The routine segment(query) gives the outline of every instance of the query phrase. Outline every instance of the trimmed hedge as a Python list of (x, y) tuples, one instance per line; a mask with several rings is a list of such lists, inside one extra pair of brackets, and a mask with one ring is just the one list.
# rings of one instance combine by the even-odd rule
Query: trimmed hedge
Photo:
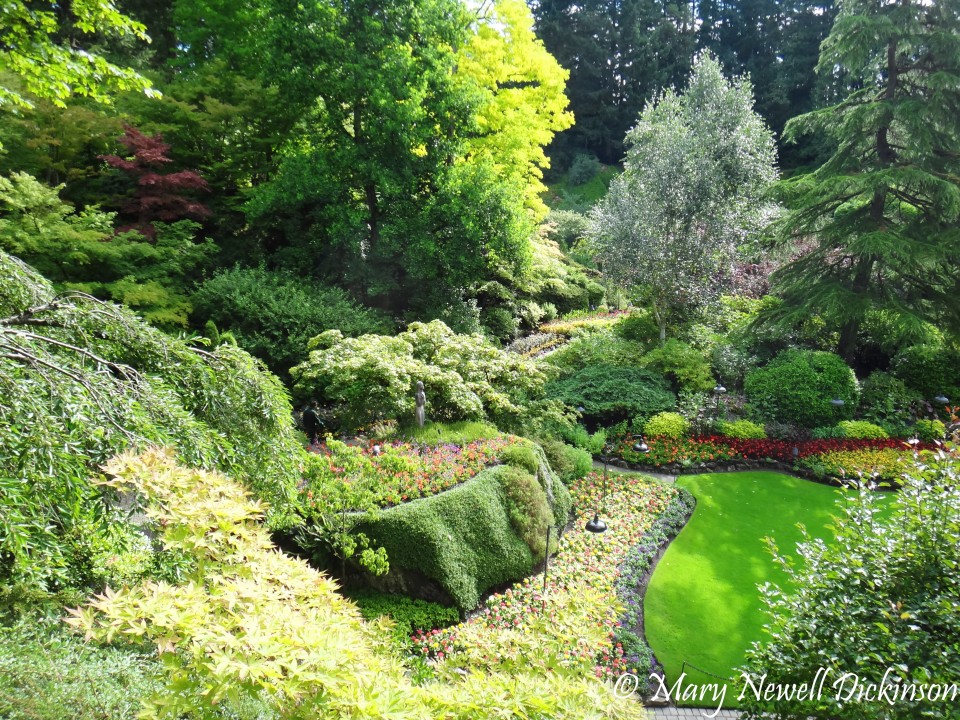
[[(507, 489), (518, 469), (510, 466), (496, 466), (482, 472), (465, 483), (435, 496), (397, 506), (383, 511), (377, 520), (358, 529), (386, 549), (392, 573), (408, 571), (433, 580), (442, 588), (461, 611), (466, 612), (477, 606), (483, 594), (490, 588), (528, 575), (539, 560), (518, 533), (511, 519), (511, 506), (516, 513), (516, 500), (511, 501)], [(538, 463), (536, 478), (543, 490), (553, 514), (554, 525), (565, 525), (570, 511), (571, 500), (567, 489), (550, 469), (542, 450), (531, 444), (529, 448)]]

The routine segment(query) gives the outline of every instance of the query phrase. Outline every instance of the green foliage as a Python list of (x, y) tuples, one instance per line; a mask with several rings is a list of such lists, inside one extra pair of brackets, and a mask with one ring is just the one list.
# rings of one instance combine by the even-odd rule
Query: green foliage
[[(763, 367), (751, 371), (745, 378), (745, 390), (752, 409), (759, 417), (809, 428), (830, 425), (842, 419), (849, 419), (855, 411), (859, 397), (859, 387), (853, 372), (839, 356), (821, 351), (788, 350)], [(842, 399), (845, 405), (837, 408), (831, 404), (831, 399)]]
[(546, 365), (555, 369), (563, 376), (597, 365), (624, 367), (638, 367), (646, 347), (633, 341), (618, 337), (610, 328), (600, 327), (593, 329), (585, 329), (576, 333), (570, 341), (544, 359)]
[(872, 423), (865, 421), (843, 420), (838, 423), (838, 427), (843, 433), (843, 437), (855, 439), (885, 439), (889, 437), (888, 433), (882, 428)]
[(266, 363), (274, 372), (283, 373), (306, 358), (309, 339), (326, 330), (337, 329), (348, 337), (391, 330), (391, 323), (383, 314), (360, 306), (343, 291), (289, 273), (258, 268), (235, 267), (218, 273), (199, 288), (192, 298), (196, 318), (201, 321), (212, 321), (221, 329), (230, 330), (243, 348)]
[(435, 628), (442, 628), (459, 622), (460, 616), (457, 609), (420, 599), (414, 599), (401, 595), (386, 594), (370, 590), (349, 590), (347, 595), (357, 606), (362, 616), (367, 620), (372, 621), (384, 616), (389, 617), (393, 623), (392, 634), (399, 647), (405, 648), (410, 645), (410, 636), (417, 631), (428, 631)]
[(811, 437), (814, 439), (838, 439), (846, 437), (844, 429), (837, 425), (814, 428), (811, 432)]
[(664, 437), (678, 439), (686, 436), (690, 430), (690, 424), (688, 420), (677, 413), (671, 412), (660, 412), (653, 416), (643, 424), (643, 430), (645, 435), (649, 437)]
[(547, 386), (548, 395), (563, 402), (571, 407), (584, 407), (584, 416), (609, 424), (638, 416), (650, 417), (659, 412), (671, 409), (675, 403), (675, 396), (669, 390), (663, 377), (652, 371), (635, 368), (615, 367), (604, 365), (597, 365), (587, 367), (565, 379), (551, 382)]
[(772, 619), (766, 628), (768, 640), (752, 646), (745, 671), (775, 686), (826, 671), (831, 683), (844, 676), (860, 678), (862, 683), (885, 683), (892, 689), (883, 696), (825, 692), (818, 696), (800, 694), (758, 699), (749, 691), (740, 707), (753, 720), (770, 715), (838, 720), (878, 719), (890, 716), (892, 697), (900, 711), (919, 716), (948, 717), (952, 701), (917, 694), (912, 700), (898, 691), (913, 684), (930, 688), (956, 683), (956, 651), (960, 644), (960, 618), (955, 610), (960, 591), (960, 500), (957, 459), (941, 454), (904, 468), (908, 474), (900, 491), (892, 498), (881, 498), (864, 487), (853, 501), (845, 503), (833, 543), (808, 537), (799, 547), (800, 561), (788, 560), (773, 548), (787, 581), (761, 590)]
[(557, 440), (541, 440), (539, 443), (545, 454), (551, 468), (559, 477), (564, 484), (569, 486), (573, 482), (584, 477), (592, 470), (593, 462), (592, 455), (587, 451), (578, 447), (572, 446)]
[(601, 166), (597, 157), (588, 153), (579, 153), (574, 157), (567, 174), (567, 180), (570, 185), (575, 186), (583, 185), (590, 181), (599, 171)]
[(135, 718), (143, 700), (161, 689), (160, 666), (153, 657), (155, 652), (152, 647), (124, 648), (97, 646), (69, 633), (58, 618), (25, 616), (9, 626), (0, 626), (0, 715), (8, 720), (61, 720), (66, 710), (74, 720), (101, 720), (105, 718)]
[(539, 466), (539, 460), (531, 444), (515, 444), (504, 449), (500, 456), (503, 463), (525, 471), (532, 476), (537, 473)]
[(640, 365), (657, 371), (669, 379), (673, 388), (677, 392), (684, 390), (689, 392), (706, 391), (715, 386), (709, 363), (701, 352), (683, 342), (671, 338), (662, 345), (649, 352), (640, 359)]
[(910, 419), (913, 406), (919, 399), (916, 392), (909, 390), (901, 379), (887, 373), (878, 371), (871, 374), (862, 381), (859, 414), (863, 419), (878, 424), (902, 425)]
[(584, 451), (592, 456), (601, 454), (607, 439), (608, 432), (602, 427), (593, 433), (589, 433), (583, 425), (577, 424), (563, 433), (564, 439), (575, 447)]
[(938, 395), (944, 395), (951, 398), (960, 396), (960, 352), (938, 345), (918, 345), (906, 348), (896, 355), (892, 363), (891, 372), (905, 383), (907, 387), (920, 393), (923, 399), (929, 400)]
[[(111, 524), (125, 521), (120, 506), (89, 483), (103, 461), (125, 448), (155, 444), (170, 445), (197, 466), (226, 468), (271, 506), (268, 517), (274, 528), (289, 525), (303, 449), (290, 423), (291, 408), (285, 389), (245, 352), (227, 343), (207, 352), (165, 335), (122, 309), (82, 295), (56, 296), (49, 284), (17, 260), (0, 252), (0, 393), (0, 528), (0, 582), (26, 583), (53, 590), (86, 582), (121, 581), (136, 576), (143, 557), (134, 533), (110, 530)], [(121, 562), (107, 562), (115, 554)]]
[(619, 337), (639, 344), (646, 347), (652, 346), (657, 341), (659, 330), (656, 322), (649, 313), (636, 310), (625, 316), (614, 326), (613, 330)]
[(938, 420), (920, 419), (915, 422), (913, 429), (916, 436), (920, 441), (931, 442), (943, 440), (946, 430), (944, 423)]
[(546, 547), (546, 529), (554, 524), (554, 515), (548, 503), (546, 493), (534, 475), (519, 467), (508, 467), (499, 474), (506, 500), (506, 508), (511, 524), (516, 532), (529, 548), (535, 561), (545, 557)]
[(427, 324), (412, 322), (405, 331), (396, 336), (366, 335), (359, 338), (346, 338), (337, 330), (326, 331), (311, 342), (313, 349), (307, 361), (293, 369), (296, 390), (301, 396), (322, 398), (335, 405), (339, 419), (347, 427), (356, 427), (380, 418), (394, 418), (402, 421), (414, 418), (416, 381), (424, 382), (427, 400), (426, 415), (432, 420), (448, 421), (489, 419), (502, 428), (511, 422), (519, 423), (537, 409), (527, 403), (542, 397), (545, 377), (532, 363), (512, 353), (501, 351), (480, 335), (456, 335), (439, 320)]
[(765, 439), (767, 436), (763, 426), (745, 419), (730, 422), (722, 421), (718, 424), (717, 429), (719, 434), (727, 437), (741, 439)]
[(399, 430), (399, 436), (427, 444), (434, 444), (443, 442), (461, 445), (479, 440), (494, 438), (500, 434), (496, 427), (482, 422), (463, 421), (451, 423), (440, 423), (426, 422), (423, 428), (414, 425), (405, 426)]
[(582, 214), (567, 210), (551, 210), (545, 221), (545, 234), (548, 239), (558, 244), (560, 248), (570, 249), (585, 237), (588, 226), (588, 219)]

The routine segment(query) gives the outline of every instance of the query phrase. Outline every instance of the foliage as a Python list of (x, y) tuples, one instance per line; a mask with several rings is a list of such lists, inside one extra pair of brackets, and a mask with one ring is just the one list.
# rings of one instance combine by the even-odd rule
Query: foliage
[(570, 249), (585, 237), (588, 226), (588, 219), (583, 215), (574, 211), (564, 210), (551, 210), (545, 221), (547, 238), (555, 242), (563, 249)]
[(595, 329), (584, 329), (578, 332), (565, 344), (545, 358), (544, 367), (553, 368), (561, 375), (567, 375), (597, 365), (624, 367), (638, 367), (644, 352), (644, 347), (632, 341), (623, 339), (614, 334), (609, 328), (602, 327)]
[(547, 392), (550, 397), (557, 399), (572, 407), (584, 407), (583, 416), (608, 424), (637, 416), (651, 417), (659, 412), (671, 409), (675, 403), (675, 397), (667, 388), (665, 380), (660, 375), (648, 370), (600, 365), (594, 365), (585, 368), (562, 380), (553, 381), (547, 385)]
[(536, 474), (539, 466), (539, 460), (531, 444), (525, 443), (519, 443), (514, 445), (507, 447), (500, 453), (500, 458), (504, 464), (510, 465), (523, 470), (532, 475)]
[(100, 720), (104, 718), (133, 718), (142, 701), (160, 689), (160, 665), (152, 658), (153, 648), (123, 648), (99, 646), (87, 643), (65, 631), (59, 618), (25, 616), (9, 626), (0, 626), (0, 715), (9, 720), (61, 720), (66, 709), (75, 720)]
[(651, 368), (669, 379), (672, 387), (676, 392), (684, 391), (693, 392), (710, 390), (715, 382), (712, 375), (710, 365), (702, 353), (689, 345), (678, 340), (671, 338), (663, 344), (647, 353), (638, 361), (641, 366)]
[(631, 436), (619, 439), (615, 452), (623, 459), (632, 463), (657, 467), (671, 466), (687, 468), (707, 463), (736, 459), (739, 454), (730, 447), (725, 438), (684, 438), (654, 437), (647, 440), (648, 451), (644, 453), (633, 449), (636, 440)]
[(766, 434), (764, 426), (744, 419), (733, 421), (722, 421), (718, 424), (717, 429), (720, 435), (732, 438), (745, 439), (766, 439)]
[(49, 284), (20, 262), (0, 252), (0, 397), (0, 501), (2, 505), (0, 573), (3, 582), (21, 582), (54, 590), (79, 583), (85, 567), (110, 568), (102, 562), (114, 554), (133, 560), (141, 551), (130, 544), (137, 534), (110, 531), (110, 523), (121, 521), (122, 511), (91, 484), (90, 478), (108, 457), (126, 448), (158, 443), (172, 444), (184, 458), (199, 466), (225, 468), (271, 505), (267, 516), (272, 527), (289, 526), (303, 449), (290, 422), (291, 410), (286, 390), (245, 352), (227, 343), (207, 352), (165, 335), (120, 308), (80, 294), (55, 295)]
[[(824, 668), (834, 691), (840, 678), (847, 677), (841, 692), (826, 692), (814, 698), (802, 695), (759, 699), (748, 691), (742, 709), (754, 720), (769, 712), (785, 718), (881, 718), (889, 715), (892, 700), (900, 713), (946, 718), (951, 701), (919, 693), (940, 686), (940, 691), (957, 681), (956, 651), (960, 644), (960, 625), (955, 603), (960, 591), (960, 498), (956, 459), (942, 453), (907, 468), (903, 486), (890, 502), (889, 512), (880, 513), (880, 499), (865, 487), (844, 509), (832, 544), (809, 538), (799, 546), (800, 562), (787, 562), (776, 547), (772, 548), (788, 582), (763, 588), (763, 596), (772, 618), (768, 626), (769, 640), (753, 645), (745, 669), (755, 677), (763, 675), (776, 686), (799, 682)], [(864, 683), (886, 683), (890, 689), (882, 695), (849, 694), (853, 677)], [(826, 645), (832, 649), (826, 656), (818, 649)], [(916, 695), (905, 694), (915, 684)]]
[(939, 420), (918, 419), (913, 426), (915, 437), (924, 442), (933, 442), (943, 440), (946, 430), (944, 423)]
[(450, 443), (458, 445), (462, 445), (481, 440), (487, 440), (497, 438), (500, 434), (496, 427), (485, 423), (464, 421), (455, 423), (437, 423), (427, 422), (422, 429), (415, 425), (403, 426), (399, 432), (402, 438), (414, 442), (424, 443), (430, 445), (442, 443)]
[(456, 609), (420, 599), (414, 599), (401, 595), (392, 595), (369, 590), (356, 590), (349, 591), (348, 596), (357, 606), (362, 616), (369, 621), (373, 621), (382, 616), (388, 616), (393, 622), (392, 634), (398, 645), (404, 648), (410, 646), (411, 636), (416, 632), (422, 632), (444, 627), (457, 623), (461, 619)]
[(901, 425), (910, 419), (913, 405), (919, 399), (915, 392), (908, 389), (902, 380), (888, 373), (877, 371), (866, 377), (861, 384), (861, 390), (859, 415), (867, 421), (882, 425)]
[(439, 320), (427, 324), (415, 322), (397, 336), (365, 335), (359, 338), (346, 338), (337, 330), (326, 331), (313, 340), (309, 359), (292, 370), (296, 390), (301, 396), (319, 397), (335, 404), (339, 418), (347, 427), (357, 427), (378, 418), (395, 418), (402, 421), (415, 415), (415, 382), (423, 381), (427, 398), (426, 416), (435, 421), (491, 419), (499, 427), (511, 422), (519, 423), (530, 410), (527, 402), (542, 397), (545, 377), (532, 363), (514, 354), (501, 351), (480, 335), (457, 335)]
[(889, 486), (896, 483), (907, 468), (913, 454), (903, 448), (867, 448), (852, 450), (840, 450), (802, 458), (798, 464), (820, 477), (844, 478), (853, 479), (860, 478)]
[(560, 720), (574, 720), (601, 707), (608, 718), (639, 720), (641, 713), (591, 679), (565, 676), (563, 684), (542, 676), (537, 690), (532, 672), (520, 667), (506, 673), (496, 671), (415, 687), (387, 641), (387, 623), (365, 624), (355, 606), (336, 592), (334, 583), (302, 562), (279, 553), (258, 521), (261, 507), (247, 499), (240, 487), (217, 474), (185, 470), (175, 465), (169, 455), (152, 451), (138, 459), (127, 455), (110, 463), (111, 484), (134, 487), (151, 499), (150, 514), (159, 522), (163, 543), (194, 555), (198, 564), (188, 583), (179, 586), (155, 583), (104, 593), (76, 612), (71, 622), (93, 637), (139, 643), (145, 638), (156, 643), (167, 677), (166, 687), (153, 697), (141, 715), (145, 718), (176, 717), (189, 714), (215, 718), (220, 705), (260, 701), (274, 717), (295, 719), (360, 716), (447, 717), (467, 720), (479, 705), (508, 708), (518, 718), (537, 713)]
[(383, 314), (361, 306), (342, 290), (324, 285), (312, 279), (274, 270), (235, 267), (221, 271), (201, 285), (191, 298), (194, 305), (194, 317), (201, 321), (213, 321), (220, 328), (229, 329), (243, 348), (266, 363), (274, 372), (283, 373), (306, 358), (309, 339), (326, 330), (336, 329), (349, 336), (389, 331), (391, 324)]
[(630, 340), (646, 347), (652, 346), (657, 341), (659, 329), (656, 322), (649, 313), (635, 310), (622, 317), (618, 323), (613, 328), (615, 333), (626, 340)]
[(572, 482), (583, 477), (592, 469), (593, 459), (591, 454), (585, 450), (556, 440), (542, 440), (538, 442), (543, 450), (550, 466), (564, 484), (569, 486)]
[(509, 344), (505, 349), (527, 358), (537, 358), (549, 352), (565, 341), (561, 336), (554, 333), (534, 333), (534, 334), (521, 337)]
[(944, 395), (948, 397), (960, 397), (960, 351), (934, 345), (918, 345), (903, 349), (893, 360), (891, 372), (905, 383), (907, 387), (920, 393), (924, 399), (929, 400), (938, 395)]
[(131, 154), (131, 158), (122, 158), (116, 155), (105, 155), (101, 158), (110, 166), (128, 175), (130, 184), (134, 185), (129, 196), (119, 203), (120, 213), (130, 219), (132, 223), (120, 227), (118, 231), (136, 230), (149, 238), (156, 237), (155, 221), (171, 223), (188, 218), (199, 220), (208, 217), (210, 212), (206, 206), (182, 193), (209, 190), (208, 185), (198, 172), (191, 170), (183, 170), (176, 172), (160, 172), (164, 165), (173, 161), (168, 156), (170, 145), (164, 142), (161, 135), (148, 136), (131, 126), (126, 125), (120, 142)]
[(154, 239), (149, 240), (137, 232), (113, 234), (114, 213), (105, 213), (94, 207), (79, 212), (58, 197), (64, 186), (49, 189), (25, 173), (13, 173), (9, 179), (0, 177), (0, 248), (31, 264), (55, 285), (81, 291), (131, 307), (157, 326), (169, 328), (186, 326), (190, 309), (189, 286), (198, 273), (210, 260), (216, 248), (210, 241), (198, 242), (193, 238), (198, 225), (189, 221), (154, 224)]
[(643, 425), (644, 435), (648, 437), (657, 437), (664, 438), (679, 439), (687, 435), (690, 429), (690, 424), (688, 420), (677, 413), (671, 412), (661, 412), (652, 417)]
[(590, 181), (600, 170), (600, 163), (597, 157), (588, 153), (579, 153), (574, 157), (567, 174), (568, 183), (575, 186), (584, 184)]
[(591, 434), (587, 430), (583, 425), (577, 424), (563, 434), (564, 440), (577, 448), (586, 452), (592, 456), (601, 454), (606, 443), (608, 434), (605, 428), (600, 428)]
[(545, 492), (533, 474), (518, 465), (506, 469), (499, 474), (506, 499), (506, 508), (511, 524), (519, 537), (527, 544), (534, 560), (540, 560), (546, 553), (546, 529), (554, 525), (554, 516)]
[(696, 60), (686, 91), (681, 95), (670, 89), (646, 105), (636, 126), (627, 135), (628, 150), (624, 173), (613, 182), (610, 192), (591, 215), (590, 237), (606, 275), (624, 286), (642, 286), (663, 340), (669, 320), (681, 309), (701, 307), (720, 292), (727, 280), (724, 272), (751, 231), (758, 227), (767, 211), (761, 197), (776, 175), (772, 136), (754, 112), (751, 84), (746, 79), (725, 80), (718, 62), (705, 53)]
[(852, 362), (860, 328), (868, 314), (883, 311), (902, 337), (920, 338), (928, 333), (928, 321), (960, 328), (960, 304), (956, 290), (960, 274), (953, 257), (960, 213), (960, 187), (954, 157), (960, 149), (960, 133), (952, 120), (960, 95), (960, 53), (956, 52), (960, 18), (956, 10), (913, 1), (901, 5), (852, 0), (841, 5), (832, 29), (821, 47), (819, 70), (826, 77), (837, 77), (839, 72), (851, 91), (840, 96), (837, 103), (790, 120), (784, 133), (787, 140), (814, 134), (830, 143), (829, 158), (816, 170), (790, 178), (779, 187), (779, 194), (790, 210), (779, 227), (778, 240), (787, 248), (799, 250), (798, 257), (772, 275), (773, 288), (786, 302), (767, 317), (788, 326), (816, 314), (826, 319), (831, 329), (839, 330), (838, 353)]
[[(859, 397), (859, 388), (855, 375), (839, 356), (821, 351), (788, 350), (763, 367), (751, 371), (745, 378), (745, 390), (752, 409), (759, 417), (797, 424), (809, 428), (833, 424), (842, 419), (849, 419), (855, 411)], [(844, 400), (844, 405), (837, 407), (830, 403), (832, 399)]]
[(882, 428), (872, 423), (865, 421), (861, 421), (843, 420), (838, 423), (838, 427), (842, 430), (843, 437), (858, 439), (883, 439), (889, 437), (886, 431)]
[(0, 86), (0, 109), (8, 105), (16, 109), (33, 107), (29, 96), (49, 100), (59, 107), (65, 107), (65, 100), (74, 94), (88, 96), (100, 102), (108, 102), (111, 93), (130, 90), (150, 91), (150, 81), (132, 70), (112, 64), (104, 57), (81, 46), (81, 36), (111, 35), (149, 41), (143, 25), (118, 11), (110, 0), (91, 0), (87, 2), (72, 4), (65, 10), (54, 3), (43, 3), (40, 7), (20, 0), (4, 3), (0, 20), (0, 55), (3, 67), (15, 76), (22, 89), (5, 78)]

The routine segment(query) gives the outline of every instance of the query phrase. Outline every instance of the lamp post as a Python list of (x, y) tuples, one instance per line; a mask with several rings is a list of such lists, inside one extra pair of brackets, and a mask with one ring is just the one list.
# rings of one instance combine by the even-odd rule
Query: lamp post
[[(599, 518), (599, 506), (595, 511), (594, 517), (585, 524), (585, 529), (589, 532), (598, 534), (607, 531), (607, 524)], [(603, 447), (603, 476), (602, 495), (600, 505), (602, 507), (606, 495), (609, 452), (610, 447), (609, 443), (605, 443)]]
[(716, 399), (715, 406), (715, 423), (719, 418), (719, 402), (721, 397), (727, 393), (727, 389), (719, 383), (712, 389)]

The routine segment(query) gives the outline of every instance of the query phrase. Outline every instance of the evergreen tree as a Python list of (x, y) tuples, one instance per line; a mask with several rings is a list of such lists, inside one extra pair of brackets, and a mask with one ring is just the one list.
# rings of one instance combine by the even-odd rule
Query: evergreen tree
[(857, 87), (842, 103), (792, 119), (786, 130), (789, 139), (808, 133), (822, 133), (835, 143), (835, 152), (818, 170), (783, 182), (779, 192), (790, 208), (778, 231), (783, 244), (814, 243), (811, 249), (773, 275), (774, 287), (786, 302), (765, 317), (787, 325), (818, 313), (840, 332), (839, 351), (849, 363), (854, 361), (859, 328), (867, 311), (882, 310), (897, 322), (904, 337), (922, 334), (925, 321), (939, 321), (960, 328), (960, 268), (956, 255), (960, 206), (960, 8), (958, 0), (931, 3), (920, 0), (902, 0), (892, 3), (846, 0), (820, 55), (819, 73), (833, 78), (842, 74)]

